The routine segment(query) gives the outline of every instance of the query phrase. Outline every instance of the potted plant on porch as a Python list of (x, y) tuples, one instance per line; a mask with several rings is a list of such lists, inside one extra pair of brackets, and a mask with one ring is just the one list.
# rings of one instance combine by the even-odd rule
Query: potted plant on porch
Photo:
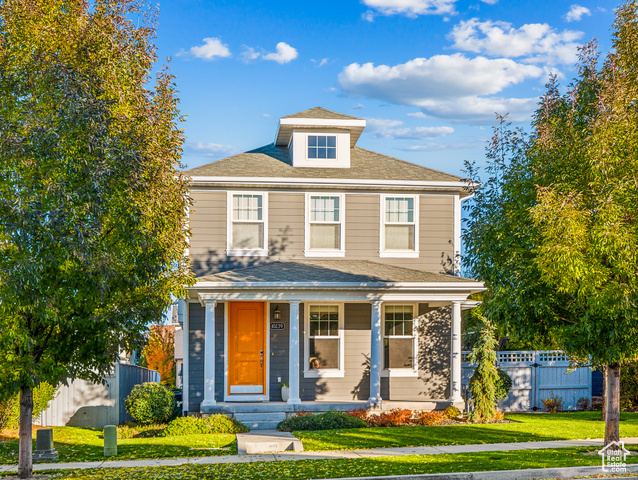
[(282, 382), (281, 385), (281, 393), (282, 401), (287, 402), (289, 398), (289, 383)]

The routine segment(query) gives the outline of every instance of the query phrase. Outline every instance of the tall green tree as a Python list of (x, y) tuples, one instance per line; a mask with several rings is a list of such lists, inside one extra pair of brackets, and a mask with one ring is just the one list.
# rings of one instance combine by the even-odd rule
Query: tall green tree
[(3, 0), (0, 4), (0, 332), (0, 391), (4, 396), (20, 392), (20, 434), (19, 477), (31, 476), (31, 421), (33, 388), (45, 381), (53, 385), (66, 379), (81, 378), (98, 382), (111, 368), (121, 349), (131, 351), (140, 345), (141, 333), (149, 323), (161, 318), (173, 295), (183, 295), (183, 285), (192, 281), (189, 266), (183, 256), (189, 233), (184, 216), (189, 203), (186, 177), (180, 173), (180, 158), (183, 136), (173, 78), (165, 68), (156, 75), (154, 87), (150, 73), (156, 60), (154, 41), (156, 12), (137, 2), (123, 0)]
[[(552, 78), (533, 120), (533, 131), (528, 137), (519, 130), (511, 130), (504, 119), (500, 119), (488, 152), (488, 178), (477, 192), (465, 236), (469, 267), (489, 288), (483, 308), (488, 317), (506, 326), (515, 337), (530, 341), (535, 338), (545, 339), (577, 358), (608, 366), (605, 443), (619, 439), (619, 386), (620, 364), (638, 353), (638, 135), (638, 6), (635, 0), (627, 0), (617, 8), (613, 37), (613, 50), (600, 65), (596, 44), (591, 42), (580, 50), (579, 75), (564, 93), (560, 93), (556, 80)], [(470, 168), (473, 179), (478, 180), (476, 173)]]

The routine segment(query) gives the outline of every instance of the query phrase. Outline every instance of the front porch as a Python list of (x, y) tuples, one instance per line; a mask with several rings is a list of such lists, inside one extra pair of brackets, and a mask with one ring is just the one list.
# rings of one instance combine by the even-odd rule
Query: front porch
[[(187, 299), (180, 302), (181, 317), (189, 342), (185, 340), (184, 413), (249, 415), (255, 419), (260, 414), (284, 416), (300, 411), (319, 412), (334, 410), (410, 408), (415, 411), (444, 408), (452, 404), (462, 408), (461, 387), (461, 312), (471, 292), (482, 290), (482, 284), (458, 277), (360, 261), (281, 261), (200, 278)], [(289, 397), (286, 403), (281, 401), (280, 384), (288, 384)]]

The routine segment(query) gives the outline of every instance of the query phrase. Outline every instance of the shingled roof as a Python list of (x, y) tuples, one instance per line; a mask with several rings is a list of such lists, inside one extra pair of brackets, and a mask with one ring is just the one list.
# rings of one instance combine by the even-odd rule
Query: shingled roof
[(396, 283), (438, 283), (442, 282), (452, 284), (472, 282), (477, 281), (445, 274), (422, 271), (408, 268), (362, 260), (291, 260), (289, 261), (276, 261), (259, 265), (222, 272), (197, 278), (198, 282), (216, 283), (239, 282), (270, 282), (322, 283), (385, 284), (390, 285)]
[(288, 115), (281, 118), (302, 118), (323, 119), (346, 120), (362, 120), (359, 118), (339, 113), (333, 111), (327, 110), (321, 107), (316, 107), (294, 114)]
[(351, 168), (322, 168), (294, 167), (287, 148), (270, 144), (262, 147), (201, 166), (190, 169), (184, 172), (191, 176), (242, 177), (299, 178), (354, 179), (368, 180), (446, 181), (456, 182), (461, 181), (461, 177), (442, 172), (358, 147), (352, 147), (351, 152)]

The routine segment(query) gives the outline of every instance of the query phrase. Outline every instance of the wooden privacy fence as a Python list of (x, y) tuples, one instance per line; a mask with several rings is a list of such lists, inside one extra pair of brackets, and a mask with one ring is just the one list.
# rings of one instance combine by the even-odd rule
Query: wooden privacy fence
[[(588, 367), (580, 367), (568, 372), (570, 364), (569, 358), (563, 351), (499, 351), (497, 355), (497, 366), (507, 373), (512, 380), (512, 388), (507, 398), (499, 403), (499, 409), (503, 411), (526, 411), (543, 409), (542, 400), (555, 394), (563, 398), (565, 410), (575, 410), (578, 399), (584, 397), (591, 401), (592, 373)], [(467, 388), (475, 367), (466, 361), (469, 352), (462, 352), (462, 386)]]
[(126, 410), (124, 401), (135, 385), (147, 382), (160, 382), (160, 374), (155, 371), (135, 365), (116, 363), (112, 375), (105, 377), (105, 384), (95, 384), (82, 380), (77, 379), (66, 386), (61, 386), (56, 397), (41, 415), (39, 423), (43, 426), (69, 426), (102, 428), (106, 425), (116, 425), (132, 420)]

